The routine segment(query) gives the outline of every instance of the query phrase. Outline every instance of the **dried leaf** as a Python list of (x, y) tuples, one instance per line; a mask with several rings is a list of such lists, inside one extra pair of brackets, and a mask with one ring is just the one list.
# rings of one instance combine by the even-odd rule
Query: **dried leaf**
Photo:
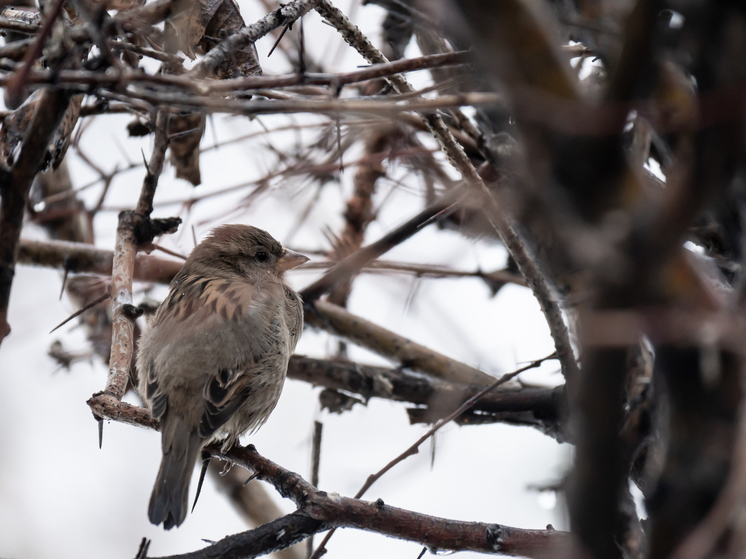
[[(214, 45), (216, 41), (240, 31), (245, 25), (238, 6), (234, 0), (195, 0), (190, 10), (183, 11), (169, 20), (166, 25), (167, 51), (172, 52), (180, 50), (193, 60), (196, 52), (208, 52)], [(256, 47), (252, 44), (243, 49), (233, 52), (231, 58), (225, 61), (218, 70), (217, 77), (221, 79), (254, 75), (261, 72)]]
[(206, 119), (204, 113), (197, 112), (178, 115), (172, 115), (169, 120), (168, 131), (170, 140), (169, 145), (171, 155), (170, 159), (176, 170), (176, 176), (191, 182), (195, 187), (201, 183), (201, 176), (199, 164), (199, 157), (200, 153), (199, 146), (205, 127)]
[(153, 132), (153, 126), (151, 121), (143, 122), (139, 117), (127, 124), (127, 129), (129, 137), (141, 137), (149, 135)]
[[(253, 43), (243, 49), (237, 50), (232, 53), (230, 58), (225, 60), (218, 69), (216, 75), (217, 79), (226, 79), (238, 77), (245, 77), (261, 73), (261, 69), (255, 45)], [(231, 35), (240, 31), (246, 25), (234, 0), (223, 0), (219, 8), (209, 23), (205, 31), (206, 37), (219, 37), (223, 34)], [(202, 45), (206, 52), (211, 47), (203, 39)]]
[(191, 59), (196, 57), (194, 50), (203, 38), (208, 25), (224, 0), (194, 0), (190, 9), (181, 11), (167, 21), (167, 34), (176, 40), (173, 45)]

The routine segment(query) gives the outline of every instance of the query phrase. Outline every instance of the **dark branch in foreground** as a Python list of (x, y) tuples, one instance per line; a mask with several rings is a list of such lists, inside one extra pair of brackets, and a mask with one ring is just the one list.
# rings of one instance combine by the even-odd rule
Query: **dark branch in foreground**
[(0, 171), (0, 193), (2, 200), (0, 207), (0, 342), (11, 331), (7, 321), (7, 311), (17, 255), (17, 247), (20, 235), (25, 207), (32, 182), (41, 168), (50, 138), (60, 121), (69, 103), (69, 94), (49, 89), (42, 92), (42, 96), (17, 160), (12, 169)]
[(208, 547), (189, 553), (166, 557), (159, 559), (219, 559), (248, 558), (275, 552), (288, 548), (314, 534), (328, 529), (323, 522), (314, 518), (303, 512), (298, 511), (267, 523), (255, 529), (229, 536)]

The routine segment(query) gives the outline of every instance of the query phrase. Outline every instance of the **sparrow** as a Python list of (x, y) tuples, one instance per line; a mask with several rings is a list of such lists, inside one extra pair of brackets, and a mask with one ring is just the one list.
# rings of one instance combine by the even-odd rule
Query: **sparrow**
[(242, 434), (258, 429), (266, 420), (278, 402), (287, 372), (288, 363), (303, 329), (303, 308), (300, 296), (282, 281), (284, 272), (308, 261), (307, 257), (285, 248), (268, 233), (255, 227), (243, 225), (226, 225), (217, 228), (193, 250), (171, 284), (169, 293), (140, 339), (137, 359), (138, 391), (145, 404), (160, 423), (163, 456), (148, 508), (149, 521), (156, 525), (162, 523), (166, 530), (181, 525), (186, 516), (190, 479), (198, 456), (204, 446), (214, 441), (222, 441), (223, 451), (235, 445)]

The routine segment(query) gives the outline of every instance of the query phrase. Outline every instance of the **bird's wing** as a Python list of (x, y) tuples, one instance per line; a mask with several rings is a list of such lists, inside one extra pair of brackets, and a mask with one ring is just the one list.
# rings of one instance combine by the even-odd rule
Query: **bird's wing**
[(242, 370), (234, 369), (220, 369), (217, 374), (211, 377), (205, 386), (203, 393), (205, 401), (205, 409), (200, 419), (199, 428), (199, 437), (209, 438), (223, 425), (230, 419), (239, 407), (246, 401), (250, 394), (249, 384)]
[(287, 285), (284, 285), (285, 308), (286, 316), (286, 322), (290, 336), (290, 352), (293, 353), (304, 327), (304, 317), (303, 302), (300, 295)]
[(172, 285), (168, 296), (159, 308), (153, 323), (153, 327), (169, 321), (181, 322), (191, 318), (205, 318), (212, 314), (220, 316), (223, 320), (237, 322), (242, 319), (251, 304), (254, 293), (253, 285), (247, 282), (226, 280), (224, 279), (187, 276), (183, 278), (177, 278)]
[[(150, 403), (152, 414), (157, 419), (162, 417), (168, 407), (167, 389), (163, 389), (164, 380), (156, 373), (164, 369), (173, 369), (173, 375), (183, 374), (183, 370), (176, 370), (176, 362), (184, 363), (185, 355), (187, 364), (194, 368), (208, 363), (202, 362), (205, 355), (213, 355), (217, 361), (208, 368), (218, 371), (207, 386), (218, 378), (227, 378), (223, 371), (233, 370), (219, 357), (225, 353), (221, 347), (205, 347), (199, 335), (201, 331), (213, 331), (241, 321), (248, 311), (254, 295), (254, 286), (246, 282), (232, 282), (222, 279), (186, 276), (175, 280), (172, 284), (169, 294), (159, 308), (146, 335), (152, 339), (140, 352), (142, 357), (138, 359), (138, 370), (145, 374), (144, 383), (140, 383), (140, 390)], [(225, 407), (228, 385), (220, 383), (210, 391), (215, 396), (213, 417), (209, 423), (214, 424), (224, 416), (229, 417), (235, 406)], [(163, 356), (148, 350), (148, 345), (161, 348), (169, 348)], [(167, 363), (169, 354), (174, 354), (172, 362)], [(187, 352), (196, 353), (190, 360)], [(207, 378), (207, 371), (198, 371)], [(175, 352), (179, 352), (180, 359), (176, 358)]]
[[(155, 418), (160, 418), (173, 404), (166, 395), (187, 385), (197, 387), (189, 399), (195, 405), (204, 406), (197, 426), (200, 437), (208, 439), (229, 420), (251, 395), (252, 371), (266, 368), (270, 364), (262, 362), (276, 352), (271, 336), (267, 336), (277, 318), (278, 307), (266, 303), (282, 293), (282, 284), (252, 285), (248, 283), (186, 278), (183, 282), (173, 284), (169, 295), (159, 309), (152, 326), (152, 334), (160, 339), (152, 346), (162, 348), (157, 355), (146, 349), (141, 360), (146, 376), (145, 383), (141, 385)], [(302, 311), (299, 300), (293, 310), (295, 331), (302, 327)], [(299, 331), (291, 341), (293, 348)], [(180, 410), (175, 413), (185, 414), (187, 410)], [(188, 382), (185, 377), (191, 377), (194, 381)]]

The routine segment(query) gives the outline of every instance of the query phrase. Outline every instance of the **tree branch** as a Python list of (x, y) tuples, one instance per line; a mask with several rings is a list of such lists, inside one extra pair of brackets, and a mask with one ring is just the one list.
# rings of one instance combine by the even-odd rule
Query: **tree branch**
[(109, 364), (109, 374), (104, 392), (121, 399), (127, 387), (131, 362), (135, 344), (134, 335), (134, 318), (132, 314), (132, 285), (137, 249), (144, 242), (151, 242), (153, 235), (153, 230), (148, 236), (143, 230), (151, 223), (152, 201), (162, 169), (168, 142), (167, 120), (163, 112), (157, 115), (154, 146), (135, 212), (127, 211), (120, 213), (109, 290), (112, 300), (112, 343)]
[(29, 131), (25, 138), (19, 155), (12, 170), (0, 170), (0, 194), (2, 198), (0, 205), (0, 344), (10, 331), (10, 327), (7, 321), (7, 311), (17, 255), (17, 247), (22, 226), (24, 210), (31, 185), (42, 164), (51, 137), (58, 125), (68, 105), (70, 97), (67, 93), (46, 88), (41, 94)]
[[(67, 271), (71, 273), (93, 273), (108, 276), (112, 274), (113, 251), (101, 249), (89, 244), (59, 241), (41, 241), (26, 239), (21, 239), (19, 243), (18, 258), (18, 264), (43, 266)], [(146, 254), (139, 254), (135, 256), (134, 273), (135, 280), (168, 284), (179, 271), (183, 261), (169, 260)]]
[[(486, 553), (542, 559), (552, 558), (570, 549), (571, 539), (567, 533), (551, 530), (527, 530), (496, 524), (458, 521), (431, 516), (385, 505), (381, 499), (371, 502), (328, 494), (315, 488), (300, 476), (261, 456), (252, 445), (245, 447), (234, 447), (224, 453), (219, 444), (212, 444), (205, 448), (211, 455), (243, 466), (274, 486), (283, 497), (291, 499), (300, 508), (297, 512), (250, 531), (230, 536), (202, 550), (161, 559), (200, 559), (254, 557), (293, 545), (314, 533), (334, 527), (351, 527), (423, 544), (435, 550), (462, 551), (470, 550)], [(96, 415), (110, 419), (157, 429), (157, 424), (147, 410), (126, 404), (104, 393), (88, 400)], [(101, 401), (106, 401), (109, 406), (102, 406)]]
[(397, 361), (414, 371), (425, 373), (450, 382), (481, 385), (489, 384), (494, 378), (479, 370), (445, 356), (384, 328), (359, 317), (342, 308), (325, 301), (316, 301), (312, 307), (306, 309), (306, 324), (321, 328), (386, 357)]
[[(288, 369), (288, 377), (331, 389), (358, 395), (364, 399), (379, 398), (410, 403), (428, 407), (409, 409), (411, 421), (432, 423), (443, 417), (460, 403), (469, 399), (479, 392), (484, 386), (447, 382), (409, 373), (402, 369), (393, 369), (340, 361), (316, 359), (296, 355), (291, 357)], [(521, 424), (523, 414), (530, 414), (535, 421), (525, 423), (533, 425), (543, 422), (550, 424), (559, 432), (561, 412), (564, 400), (564, 386), (554, 388), (531, 388), (496, 390), (485, 395), (474, 404), (470, 412), (460, 416), (467, 423), (475, 422), (474, 411), (483, 421), (489, 421), (491, 415), (499, 420)]]
[[(558, 305), (554, 300), (545, 280), (525, 245), (516, 232), (477, 172), (462, 147), (455, 139), (439, 115), (433, 111), (421, 115), (451, 163), (461, 174), (466, 183), (484, 205), (486, 215), (511, 255), (535, 296), (546, 318), (562, 367), (562, 371), (568, 381), (577, 375), (577, 367), (568, 332)], [(339, 31), (345, 40), (371, 63), (384, 63), (388, 62), (383, 55), (344, 14), (327, 0), (321, 0), (316, 9), (323, 18)], [(396, 90), (403, 94), (414, 90), (403, 76), (397, 74), (387, 78)]]

